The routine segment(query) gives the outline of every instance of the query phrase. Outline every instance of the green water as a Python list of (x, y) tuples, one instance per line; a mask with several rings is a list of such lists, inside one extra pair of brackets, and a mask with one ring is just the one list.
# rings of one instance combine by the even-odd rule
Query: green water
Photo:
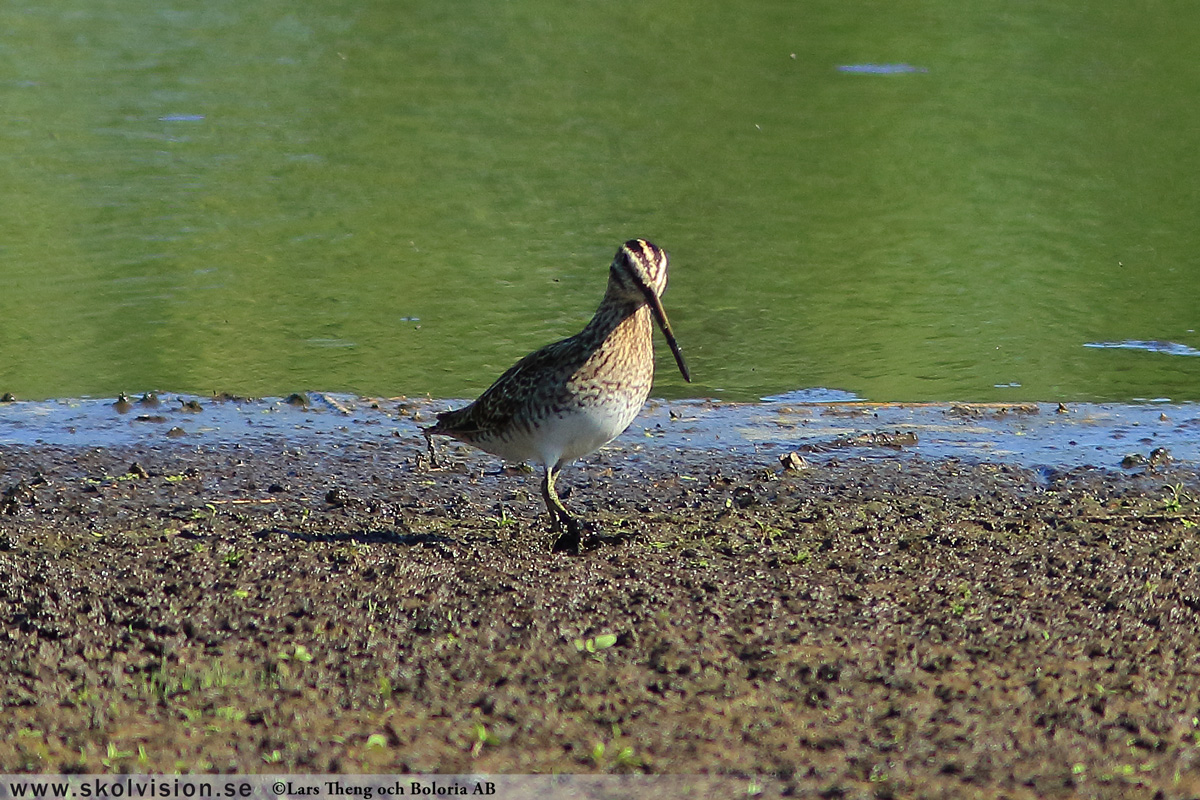
[[(8, 0), (0, 13), (0, 390), (28, 399), (150, 390), (278, 395), (301, 389), (458, 397), (475, 394), (524, 352), (581, 328), (602, 295), (608, 261), (623, 239), (645, 235), (672, 252), (672, 285), (664, 301), (697, 382), (684, 385), (662, 348), (656, 395), (748, 399), (808, 387), (834, 387), (876, 400), (1200, 400), (1200, 359), (1141, 350), (1084, 348), (1090, 341), (1161, 340), (1200, 348), (1195, 288), (1200, 267), (1200, 43), (1200, 5), (1184, 2), (1066, 4), (914, 2), (509, 2)], [(916, 69), (892, 74), (838, 70), (839, 66), (903, 63)]]

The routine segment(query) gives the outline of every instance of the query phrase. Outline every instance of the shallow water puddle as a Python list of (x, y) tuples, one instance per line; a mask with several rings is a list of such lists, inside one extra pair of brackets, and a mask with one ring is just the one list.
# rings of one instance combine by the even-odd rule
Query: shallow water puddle
[[(839, 456), (892, 458), (905, 453), (930, 459), (955, 458), (1053, 468), (1142, 466), (1153, 450), (1164, 448), (1175, 461), (1200, 462), (1200, 404), (899, 404), (846, 401), (798, 401), (784, 397), (757, 403), (724, 403), (716, 401), (652, 401), (632, 427), (613, 444), (627, 448), (727, 451), (739, 455), (761, 453), (779, 456), (794, 450), (811, 459)], [(261, 441), (285, 439), (301, 443), (415, 440), (436, 412), (456, 405), (456, 401), (364, 398), (346, 395), (312, 393), (304, 397), (254, 399), (163, 394), (154, 402), (84, 399), (0, 403), (0, 445), (102, 447), (160, 443), (164, 446), (252, 445)]]

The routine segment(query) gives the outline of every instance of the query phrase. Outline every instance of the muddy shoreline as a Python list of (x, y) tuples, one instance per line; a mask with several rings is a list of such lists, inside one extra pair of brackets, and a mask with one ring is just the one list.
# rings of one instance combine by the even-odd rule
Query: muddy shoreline
[(646, 772), (759, 776), (767, 793), (821, 794), (828, 797), (1200, 797), (1200, 551), (1197, 470), (1186, 460), (1136, 470), (1060, 469), (913, 457), (884, 450), (865, 458), (835, 450), (780, 462), (781, 447), (720, 450), (655, 447), (627, 436), (563, 474), (564, 502), (596, 524), (602, 544), (579, 557), (553, 555), (535, 476), (456, 447), (440, 470), (423, 462), (421, 441), (407, 436), (273, 439), (244, 443), (161, 442), (97, 448), (0, 445), (0, 769), (6, 772), (108, 771), (377, 772)]

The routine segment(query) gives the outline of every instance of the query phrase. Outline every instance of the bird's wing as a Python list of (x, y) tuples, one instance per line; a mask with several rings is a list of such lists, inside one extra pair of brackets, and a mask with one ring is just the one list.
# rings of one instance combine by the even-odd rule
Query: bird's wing
[[(540, 402), (555, 404), (562, 401), (560, 395), (566, 392), (564, 372), (572, 373), (580, 364), (572, 364), (569, 355), (574, 349), (567, 339), (546, 346), (524, 357), (505, 372), (471, 404), (463, 408), (440, 413), (436, 424), (428, 432), (467, 436), (509, 425), (518, 412), (531, 403)], [(547, 392), (547, 386), (561, 384), (559, 392)]]

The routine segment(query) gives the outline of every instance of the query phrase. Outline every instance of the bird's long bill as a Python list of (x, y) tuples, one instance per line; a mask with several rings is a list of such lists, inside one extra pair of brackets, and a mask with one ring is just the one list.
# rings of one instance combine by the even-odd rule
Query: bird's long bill
[(678, 344), (675, 338), (660, 300), (652, 289), (646, 288), (645, 293), (654, 317), (665, 337), (685, 381), (691, 382), (690, 373)]

